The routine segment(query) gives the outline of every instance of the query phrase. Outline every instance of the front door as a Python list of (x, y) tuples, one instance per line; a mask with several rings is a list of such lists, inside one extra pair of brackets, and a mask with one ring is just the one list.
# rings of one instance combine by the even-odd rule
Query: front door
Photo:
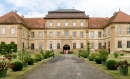
[(65, 54), (69, 54), (70, 52), (70, 46), (68, 45), (64, 45), (63, 48), (63, 53)]

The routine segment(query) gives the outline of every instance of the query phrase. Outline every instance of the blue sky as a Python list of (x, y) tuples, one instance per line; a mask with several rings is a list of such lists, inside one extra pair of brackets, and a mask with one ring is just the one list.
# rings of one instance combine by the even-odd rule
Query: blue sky
[(59, 7), (62, 9), (73, 9), (73, 7), (78, 10), (85, 11), (86, 15), (89, 15), (91, 17), (110, 17), (114, 14), (112, 13), (119, 11), (119, 9), (124, 12), (130, 15), (130, 0), (1, 0), (0, 5), (0, 16), (1, 16), (11, 11), (17, 10), (17, 13), (20, 15), (24, 15), (26, 17), (44, 17), (47, 13), (49, 11), (55, 10), (59, 9)]

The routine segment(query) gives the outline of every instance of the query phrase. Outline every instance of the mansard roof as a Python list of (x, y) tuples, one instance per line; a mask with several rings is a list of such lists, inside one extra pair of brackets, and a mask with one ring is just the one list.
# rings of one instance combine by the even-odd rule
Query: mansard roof
[(96, 29), (100, 29), (104, 27), (107, 23), (109, 20), (109, 18), (97, 17), (90, 17), (88, 23), (89, 28)]
[(44, 18), (47, 19), (84, 19), (89, 18), (88, 15), (87, 17), (84, 11), (81, 11), (73, 9), (58, 9), (60, 10), (50, 11), (48, 13)]

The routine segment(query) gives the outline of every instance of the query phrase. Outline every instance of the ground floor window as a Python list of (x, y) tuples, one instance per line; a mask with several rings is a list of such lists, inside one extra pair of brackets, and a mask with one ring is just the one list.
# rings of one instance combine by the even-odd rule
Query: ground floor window
[(98, 43), (98, 49), (101, 49), (102, 48), (102, 44), (100, 43)]
[(51, 45), (50, 43), (49, 48), (52, 49), (52, 44)]
[(34, 45), (35, 47), (34, 43), (31, 43), (31, 49), (34, 49)]
[(76, 43), (73, 43), (73, 49), (76, 49)]
[(39, 49), (42, 49), (42, 43), (39, 43)]
[(110, 47), (110, 40), (108, 43), (108, 47)]
[(79, 48), (83, 48), (83, 43), (82, 42), (80, 46), (82, 47)]
[(91, 43), (90, 45), (91, 49), (94, 49), (94, 43)]
[(127, 41), (127, 48), (130, 48), (130, 41)]
[(60, 49), (60, 43), (57, 43), (57, 49)]
[(118, 41), (118, 48), (122, 48), (122, 41)]

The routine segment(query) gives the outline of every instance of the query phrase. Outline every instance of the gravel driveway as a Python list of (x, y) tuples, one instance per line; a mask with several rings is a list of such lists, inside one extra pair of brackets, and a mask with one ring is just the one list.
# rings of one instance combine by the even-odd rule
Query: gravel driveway
[(58, 56), (52, 59), (45, 63), (44, 63), (36, 68), (30, 71), (19, 78), (20, 79), (113, 79), (113, 77), (105, 73), (94, 66), (85, 61), (84, 60), (69, 54), (67, 55)]

